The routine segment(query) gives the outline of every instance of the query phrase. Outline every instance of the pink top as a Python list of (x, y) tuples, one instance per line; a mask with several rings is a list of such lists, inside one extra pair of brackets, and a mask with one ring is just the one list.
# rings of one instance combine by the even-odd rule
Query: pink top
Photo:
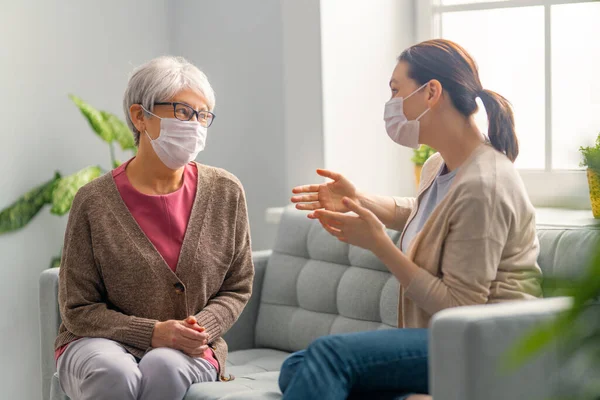
[[(130, 160), (112, 171), (113, 178), (121, 197), (139, 226), (163, 258), (170, 269), (175, 273), (180, 253), (197, 190), (198, 171), (195, 163), (189, 163), (184, 170), (182, 186), (176, 191), (165, 195), (147, 195), (138, 191), (133, 187), (125, 172)], [(219, 370), (219, 366), (212, 350), (208, 348), (205, 352), (204, 358)], [(55, 352), (56, 360), (66, 350), (67, 344)]]
[(115, 183), (127, 207), (142, 230), (163, 258), (172, 271), (176, 272), (177, 264), (196, 194), (198, 174), (197, 166), (192, 163), (185, 166), (182, 186), (174, 192), (164, 195), (148, 195), (140, 193), (131, 184), (125, 171), (131, 160), (112, 171)]

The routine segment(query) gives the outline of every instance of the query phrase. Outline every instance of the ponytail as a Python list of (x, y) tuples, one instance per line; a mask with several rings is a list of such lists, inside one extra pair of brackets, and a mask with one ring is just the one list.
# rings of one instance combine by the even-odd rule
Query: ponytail
[(488, 128), (488, 135), (491, 143), (495, 149), (504, 154), (514, 163), (520, 150), (515, 132), (514, 117), (510, 103), (502, 96), (492, 91), (482, 89), (477, 66), (474, 60), (465, 49), (453, 42), (445, 39), (435, 39), (416, 44), (407, 49), (399, 56), (398, 61), (406, 62), (409, 66), (408, 76), (420, 86), (434, 79), (439, 81), (444, 91), (448, 93), (455, 108), (466, 117), (472, 116), (477, 110), (476, 97), (480, 97), (486, 109), (489, 121)]
[(519, 153), (519, 144), (516, 136), (513, 111), (511, 106), (507, 99), (499, 94), (489, 90), (484, 89), (479, 94), (488, 115), (488, 135), (491, 143), (495, 149), (503, 153), (514, 163)]

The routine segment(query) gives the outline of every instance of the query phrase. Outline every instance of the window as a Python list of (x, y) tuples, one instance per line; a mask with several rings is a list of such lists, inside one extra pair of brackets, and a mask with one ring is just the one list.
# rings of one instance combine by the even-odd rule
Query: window
[[(509, 99), (513, 105), (517, 132), (520, 143), (520, 155), (515, 164), (520, 170), (534, 204), (584, 207), (589, 205), (585, 176), (579, 165), (579, 146), (593, 144), (600, 130), (600, 41), (600, 2), (578, 0), (417, 0), (418, 21), (417, 32), (420, 40), (436, 37), (443, 37), (457, 42), (473, 55), (480, 68), (480, 76), (484, 87), (496, 91)], [(485, 120), (484, 110), (477, 117), (478, 121)]]

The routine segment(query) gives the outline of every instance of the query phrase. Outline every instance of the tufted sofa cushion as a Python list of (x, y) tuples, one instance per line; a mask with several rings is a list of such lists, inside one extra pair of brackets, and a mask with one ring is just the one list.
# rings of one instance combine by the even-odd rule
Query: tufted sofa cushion
[[(237, 330), (245, 339), (246, 345), (229, 354), (228, 371), (237, 377), (235, 381), (192, 385), (186, 396), (185, 400), (280, 399), (281, 395), (277, 384), (278, 372), (289, 352), (305, 349), (314, 339), (327, 334), (391, 328), (396, 326), (399, 288), (397, 281), (377, 258), (369, 252), (340, 242), (323, 230), (319, 224), (306, 218), (306, 214), (289, 208), (283, 215), (273, 252), (259, 269), (264, 275), (258, 273), (256, 282), (263, 290), (256, 290), (251, 301), (258, 302), (258, 318), (255, 305), (247, 307), (248, 317), (242, 316), (230, 334)], [(559, 228), (539, 228), (538, 233), (541, 249), (538, 261), (545, 275), (577, 276), (585, 269), (589, 255), (600, 246), (600, 230)], [(48, 270), (42, 276), (40, 305), (50, 304), (48, 314), (42, 318), (49, 330), (46, 359), (49, 367), (45, 369), (53, 374), (52, 343), (59, 321), (56, 299), (58, 276), (56, 271)], [(53, 400), (64, 399), (55, 375), (52, 382)], [(388, 230), (388, 235), (395, 241), (399, 240), (400, 233)]]
[[(322, 229), (319, 224), (308, 219), (304, 213), (289, 209), (283, 215), (277, 240), (267, 266), (256, 329), (256, 346), (287, 351), (297, 351), (305, 348), (318, 337), (329, 334), (391, 328), (396, 325), (399, 287), (397, 281), (373, 254), (365, 250), (342, 243)], [(545, 275), (573, 276), (581, 273), (587, 264), (588, 257), (600, 244), (600, 230), (542, 228), (537, 230), (541, 248), (538, 262)], [(388, 235), (395, 241), (399, 240), (400, 232), (388, 231)]]
[[(368, 330), (392, 328), (397, 322), (398, 283), (379, 260), (365, 250), (342, 243), (322, 229), (319, 224), (306, 218), (306, 214), (290, 210), (283, 215), (279, 234), (267, 267), (256, 329), (256, 346), (292, 352), (306, 348), (312, 341), (323, 335)], [(399, 232), (388, 231), (388, 235), (396, 242), (399, 238)]]

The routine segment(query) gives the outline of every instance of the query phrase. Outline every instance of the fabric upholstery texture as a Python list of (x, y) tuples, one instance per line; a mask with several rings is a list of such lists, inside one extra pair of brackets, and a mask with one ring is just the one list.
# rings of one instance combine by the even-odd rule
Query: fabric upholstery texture
[[(282, 218), (273, 251), (253, 253), (256, 272), (252, 298), (238, 321), (225, 336), (229, 346), (228, 371), (237, 377), (234, 381), (192, 385), (185, 400), (260, 399), (281, 399), (277, 384), (279, 368), (289, 353), (306, 348), (316, 338), (329, 334), (393, 328), (397, 322), (398, 282), (375, 256), (365, 250), (339, 242), (324, 231), (319, 224), (306, 218), (306, 214), (288, 208)], [(539, 319), (536, 315), (548, 316), (565, 305), (561, 300), (541, 300), (539, 304), (532, 304), (533, 310), (526, 309), (513, 320), (509, 315), (520, 308), (508, 303), (495, 306), (464, 307), (471, 317), (462, 315), (459, 309), (449, 310), (435, 319), (439, 324), (433, 348), (446, 352), (452, 365), (434, 359), (434, 380), (443, 380), (446, 373), (475, 374), (486, 382), (491, 378), (485, 375), (496, 371), (473, 371), (474, 361), (495, 328), (510, 324), (516, 336), (519, 326)], [(600, 245), (600, 230), (566, 229), (544, 229), (537, 230), (541, 246), (539, 263), (544, 273), (574, 275), (581, 273), (586, 264), (587, 255)], [(57, 381), (52, 379), (54, 372), (51, 344), (55, 336), (60, 320), (56, 304), (56, 286), (58, 277), (55, 270), (47, 270), (42, 273), (40, 291), (44, 388), (44, 400), (49, 399), (51, 382), (53, 387), (53, 400), (62, 399)], [(468, 379), (459, 383), (473, 391), (475, 383)], [(486, 307), (493, 307), (488, 319), (479, 321), (480, 317), (487, 315)], [(399, 240), (399, 232), (387, 231), (393, 240)], [(440, 394), (435, 400), (455, 399), (447, 394)], [(503, 322), (497, 322), (497, 315), (502, 315)], [(460, 360), (471, 360), (463, 365)], [(494, 357), (492, 353), (483, 357)], [(470, 368), (465, 372), (460, 368)]]

